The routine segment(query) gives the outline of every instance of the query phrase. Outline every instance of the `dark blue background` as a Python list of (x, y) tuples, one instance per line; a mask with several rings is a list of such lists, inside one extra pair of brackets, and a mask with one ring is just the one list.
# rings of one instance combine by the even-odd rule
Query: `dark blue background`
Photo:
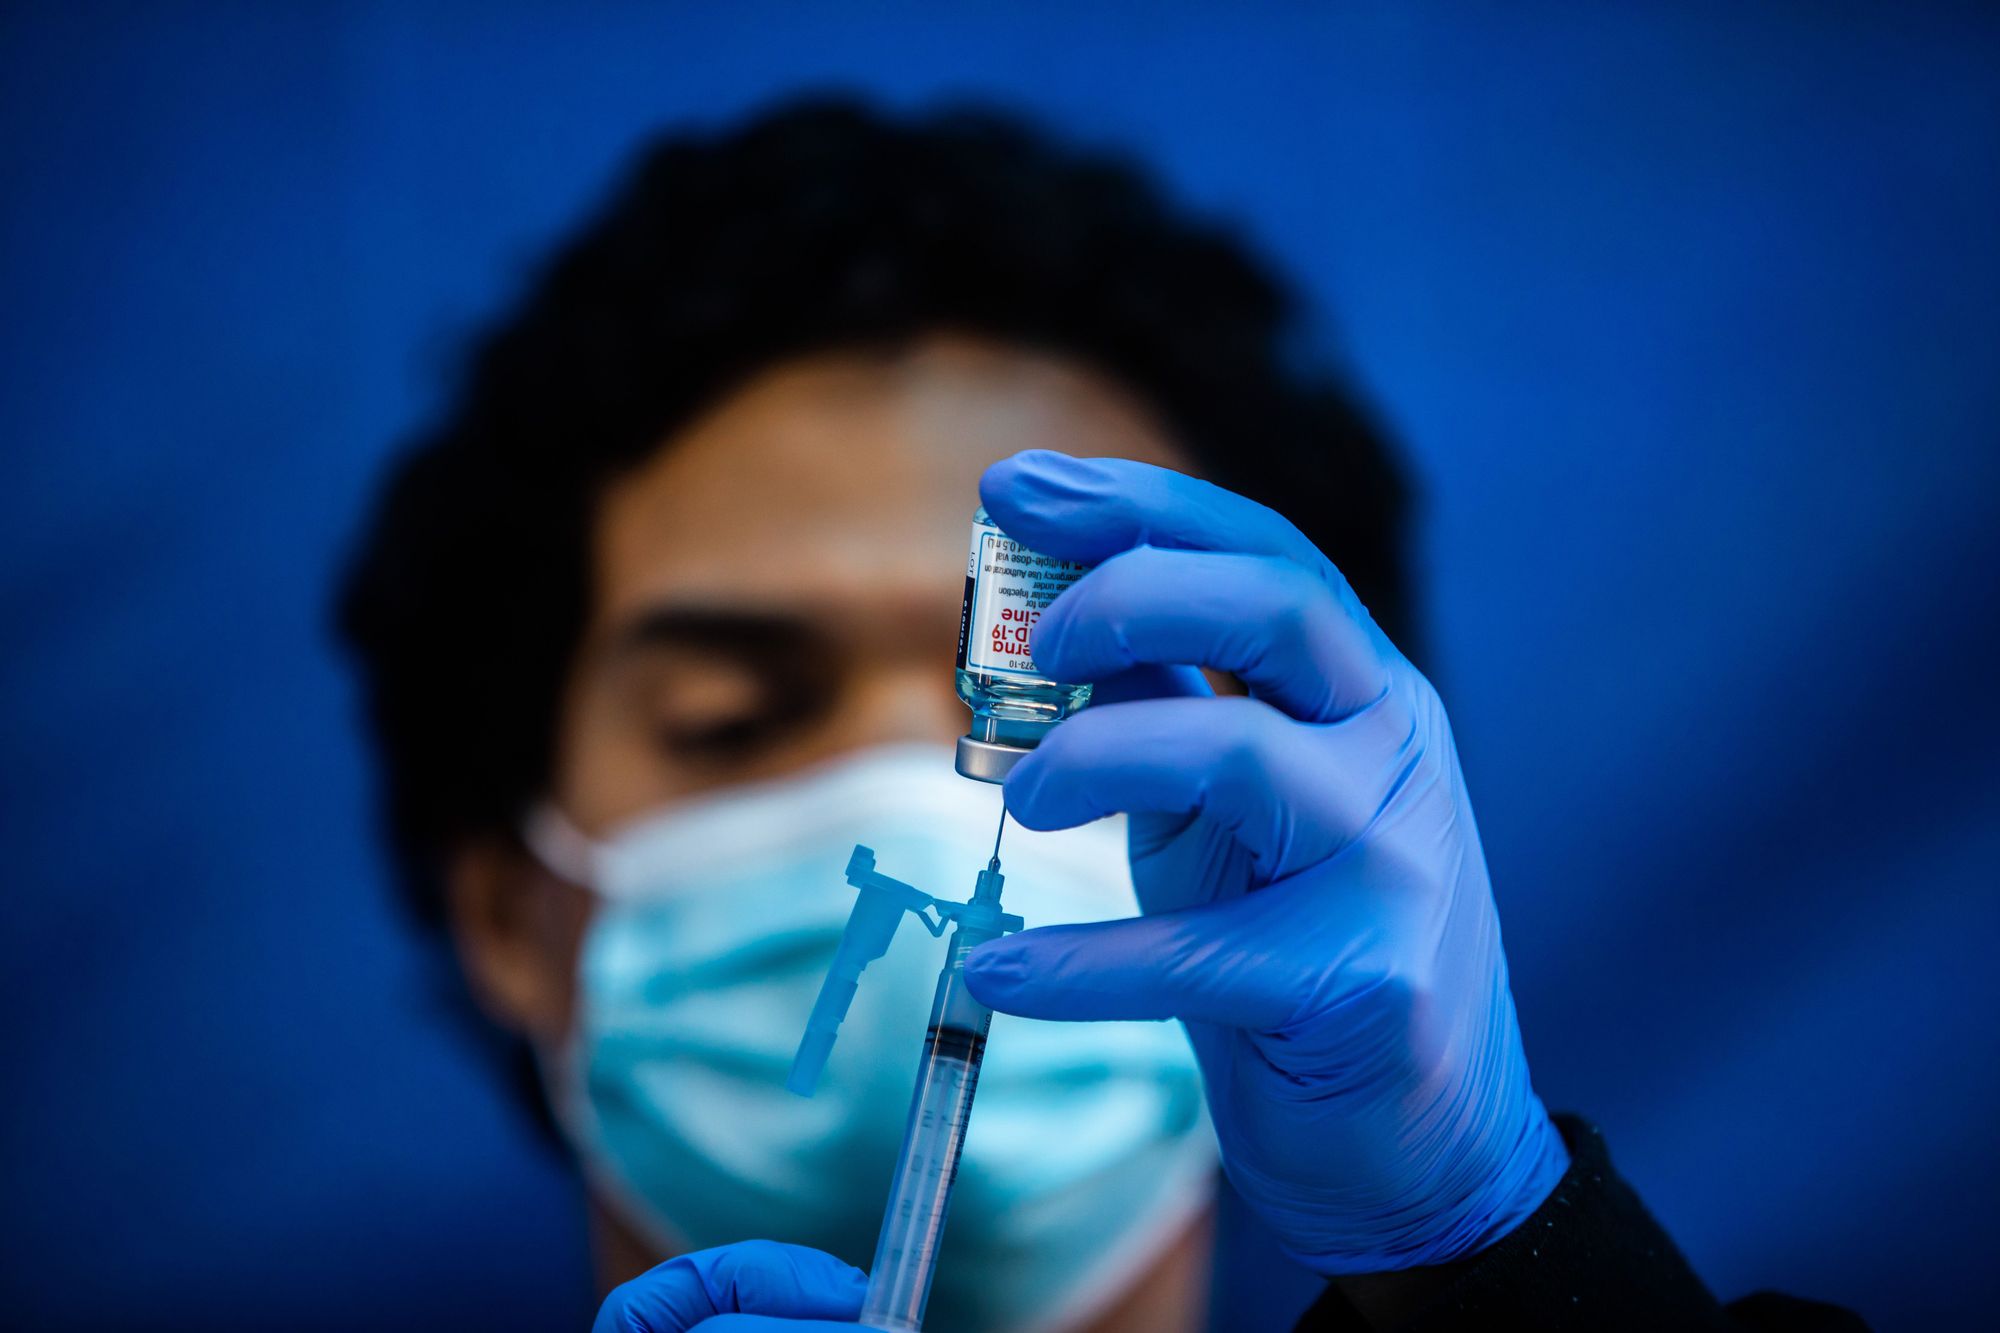
[(1968, 1320), (1995, 1301), (2000, 900), (2000, 712), (1994, 701), (2000, 523), (2000, 22), (1975, 10), (1829, 6), (1364, 8), (1030, 7), (940, 20), (928, 7), (558, 5), (10, 7), (0, 12), (0, 422), (5, 441), (3, 680), (0, 1305), (20, 1325), (552, 1328), (588, 1306), (578, 1200), (486, 1081), (386, 894), (349, 690), (324, 629), (325, 588), (390, 444), (433, 407), (461, 336), (496, 310), (649, 126), (723, 121), (801, 85), (861, 85), (900, 105), (961, 93), (1000, 95), (1083, 137), (1143, 151), (1187, 198), (1235, 216), (1316, 295), (1338, 346), (1404, 438), (1429, 494), (1423, 540), (1437, 673), (1457, 723), (1499, 889), (1531, 1053), (1544, 1097), (1599, 1118), (1626, 1170), (1722, 1294), (1773, 1284), (1855, 1304), (1885, 1329)]

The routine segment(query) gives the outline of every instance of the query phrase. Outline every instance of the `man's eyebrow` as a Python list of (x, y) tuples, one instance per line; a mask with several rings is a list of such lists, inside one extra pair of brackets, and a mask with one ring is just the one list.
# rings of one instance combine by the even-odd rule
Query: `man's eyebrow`
[(750, 610), (713, 605), (659, 605), (640, 611), (616, 632), (612, 642), (613, 649), (620, 654), (661, 647), (684, 647), (746, 654), (796, 651), (819, 639), (820, 633), (803, 614), (766, 610)]

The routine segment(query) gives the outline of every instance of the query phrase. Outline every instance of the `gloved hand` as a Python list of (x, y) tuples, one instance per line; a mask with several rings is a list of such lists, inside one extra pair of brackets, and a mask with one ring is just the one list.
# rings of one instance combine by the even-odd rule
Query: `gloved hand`
[[(1059, 829), (1130, 811), (1130, 856), (1143, 915), (1128, 921), (1033, 929), (979, 946), (964, 967), (970, 992), (994, 1009), (1049, 1020), (1183, 1018), (1196, 1051), (1228, 1178), (1298, 1260), (1330, 1277), (1445, 1263), (1498, 1241), (1539, 1207), (1567, 1167), (1567, 1152), (1529, 1083), (1484, 859), (1445, 713), (1432, 687), (1381, 633), (1335, 566), (1279, 514), (1219, 488), (1157, 467), (1030, 450), (992, 466), (980, 484), (985, 507), (1007, 534), (1036, 551), (1097, 566), (1049, 606), (1032, 633), (1035, 663), (1056, 679), (1100, 682), (1092, 706), (1058, 725), (1006, 780), (1007, 809), (1028, 829)], [(1234, 673), (1251, 697), (1214, 697), (1196, 666)]]
[(699, 1326), (705, 1333), (806, 1333), (810, 1330), (854, 1330), (867, 1287), (864, 1273), (823, 1252), (795, 1245), (754, 1240), (691, 1253), (672, 1259), (617, 1287), (606, 1298), (593, 1325), (593, 1333), (681, 1333)]

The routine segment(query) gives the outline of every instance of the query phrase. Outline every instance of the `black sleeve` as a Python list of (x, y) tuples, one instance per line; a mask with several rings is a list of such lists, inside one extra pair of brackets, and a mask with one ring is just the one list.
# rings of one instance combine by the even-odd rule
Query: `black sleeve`
[(1546, 1202), (1519, 1228), (1479, 1255), (1434, 1272), (1435, 1282), (1421, 1282), (1411, 1308), (1388, 1324), (1370, 1324), (1335, 1284), (1300, 1320), (1297, 1333), (1435, 1333), (1517, 1327), (1551, 1330), (1663, 1330), (1738, 1333), (1866, 1333), (1866, 1324), (1854, 1314), (1830, 1305), (1768, 1293), (1749, 1296), (1726, 1307), (1717, 1302), (1631, 1188), (1615, 1174), (1600, 1132), (1579, 1118), (1559, 1115), (1555, 1120), (1572, 1154), (1571, 1167)]

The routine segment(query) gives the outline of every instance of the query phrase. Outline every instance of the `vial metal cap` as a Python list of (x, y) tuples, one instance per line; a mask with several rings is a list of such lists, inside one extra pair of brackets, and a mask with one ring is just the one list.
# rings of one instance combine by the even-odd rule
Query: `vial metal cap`
[(958, 738), (955, 756), (955, 768), (960, 775), (976, 780), (993, 783), (1001, 783), (1016, 763), (1031, 751), (1025, 748), (976, 739), (969, 735)]

